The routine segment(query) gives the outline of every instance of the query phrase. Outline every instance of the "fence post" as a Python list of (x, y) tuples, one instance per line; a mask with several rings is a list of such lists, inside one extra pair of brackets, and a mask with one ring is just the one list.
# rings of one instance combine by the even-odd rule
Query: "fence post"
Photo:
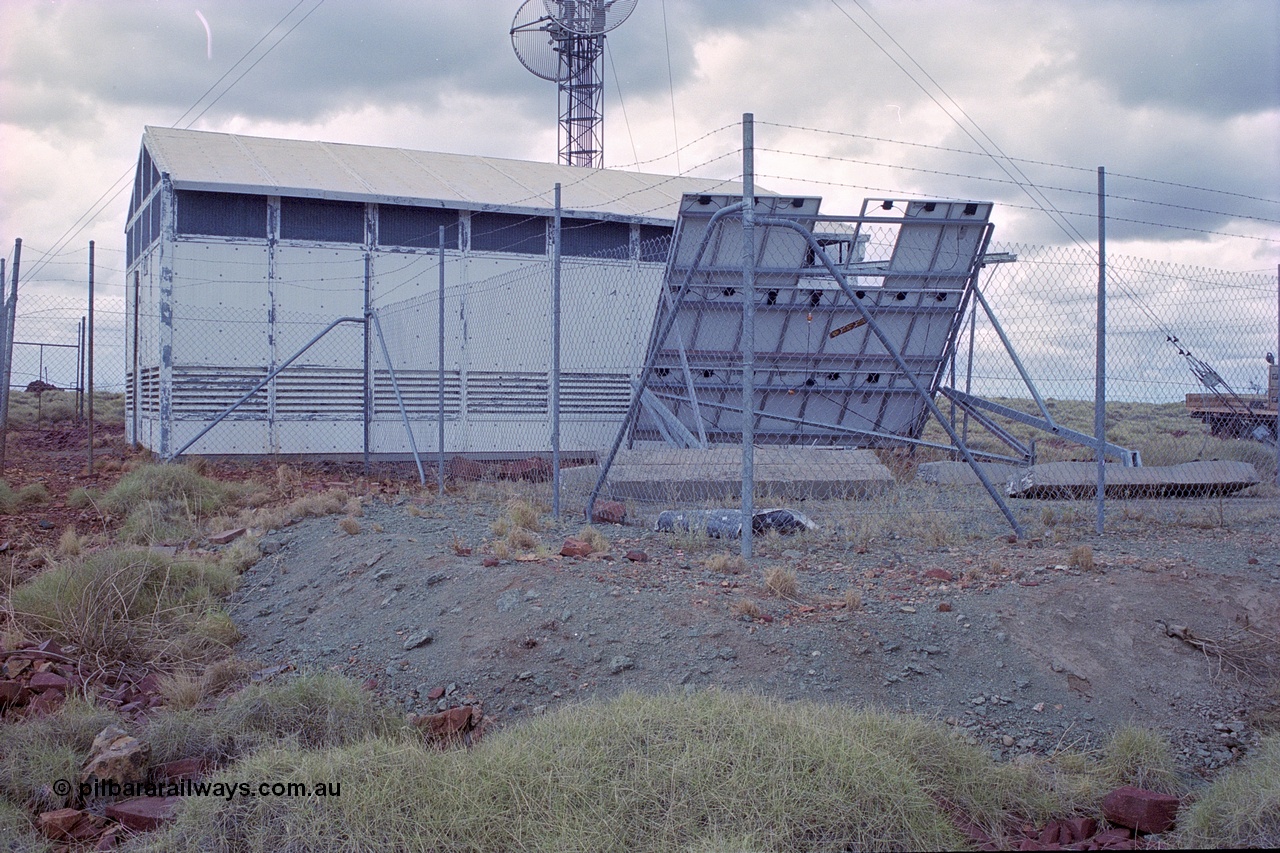
[(371, 281), (372, 277), (371, 262), (371, 251), (366, 250), (364, 257), (364, 296), (363, 319), (364, 323), (363, 338), (364, 411), (363, 418), (363, 472), (367, 477), (370, 472), (370, 436), (373, 413), (373, 390), (371, 349), (372, 345), (371, 324)]
[(442, 498), (444, 494), (445, 436), (445, 284), (446, 279), (445, 266), (445, 248), (446, 226), (440, 225), (438, 234), (439, 244), (438, 333), (438, 384), (437, 388), (438, 406), (438, 442), (437, 477), (438, 495)]
[(741, 556), (745, 559), (752, 558), (753, 538), (754, 487), (754, 350), (755, 342), (754, 323), (755, 253), (754, 230), (754, 195), (753, 114), (743, 114), (743, 161), (742, 262), (743, 266), (742, 365), (743, 374), (742, 381), (743, 408), (742, 417), (742, 516)]
[(86, 321), (83, 316), (77, 323), (76, 362), (75, 387), (75, 423), (78, 427), (84, 419), (85, 365), (84, 361), (86, 337)]
[[(16, 306), (22, 242), (21, 238), (15, 239), (14, 260), (11, 272), (11, 294), (5, 305), (4, 317), (0, 321), (3, 326), (3, 341), (4, 345), (3, 364), (3, 374), (0, 378), (0, 475), (4, 472), (7, 437), (7, 430), (14, 335), (16, 319)], [(4, 282), (0, 280), (0, 288)]]
[(1098, 263), (1096, 336), (1094, 425), (1097, 444), (1096, 453), (1097, 458), (1096, 533), (1101, 536), (1104, 532), (1105, 516), (1105, 434), (1106, 320), (1106, 303), (1105, 190), (1105, 169), (1100, 165), (1097, 170), (1098, 190)]
[(560, 378), (561, 274), (561, 232), (562, 222), (561, 199), (561, 184), (557, 182), (554, 188), (554, 225), (552, 237), (552, 328), (551, 403), (552, 427), (551, 431), (553, 492), (552, 503), (553, 517), (558, 521), (560, 517), (560, 493), (561, 485), (560, 462)]
[(87, 346), (85, 358), (86, 368), (86, 383), (88, 462), (88, 472), (91, 476), (94, 472), (94, 405), (93, 401), (94, 385), (94, 358), (93, 353), (94, 341), (95, 241), (89, 241), (88, 307), (87, 326)]

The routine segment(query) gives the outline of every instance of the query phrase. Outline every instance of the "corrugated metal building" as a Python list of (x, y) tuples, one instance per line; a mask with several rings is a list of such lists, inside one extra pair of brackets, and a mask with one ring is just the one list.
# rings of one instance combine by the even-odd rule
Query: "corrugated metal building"
[[(683, 193), (741, 192), (736, 183), (471, 156), (148, 127), (142, 140), (127, 226), (127, 437), (166, 457), (179, 450), (227, 407), (297, 351), (328, 321), (364, 317), (365, 307), (436, 293), (434, 258), (439, 257), (439, 226), (445, 226), (445, 283), (459, 317), (446, 336), (447, 452), (500, 455), (547, 448), (547, 408), (510, 392), (522, 382), (545, 397), (548, 363), (543, 345), (517, 359), (503, 356), (521, 348), (517, 323), (530, 310), (498, 292), (468, 295), (468, 283), (500, 281), (502, 274), (542, 265), (550, 282), (549, 227), (556, 183), (563, 185), (562, 301), (573, 308), (575, 329), (618, 315), (637, 318), (631, 343), (606, 359), (571, 346), (579, 363), (564, 363), (571, 394), (578, 375), (583, 411), (563, 410), (562, 443), (566, 451), (598, 449), (613, 433), (626, 404), (657, 305), (669, 237)], [(376, 344), (362, 322), (332, 333), (350, 344), (317, 346), (186, 451), (204, 454), (404, 454), (409, 448), (387, 370), (370, 366)], [(437, 363), (395, 354), (391, 360), (421, 443), (433, 448)], [(606, 293), (597, 286), (600, 264), (611, 265), (614, 284)], [(476, 340), (495, 333), (494, 312), (508, 318), (503, 339)], [(466, 313), (486, 312), (489, 323), (467, 325)], [(614, 399), (616, 412), (598, 404), (598, 399)]]

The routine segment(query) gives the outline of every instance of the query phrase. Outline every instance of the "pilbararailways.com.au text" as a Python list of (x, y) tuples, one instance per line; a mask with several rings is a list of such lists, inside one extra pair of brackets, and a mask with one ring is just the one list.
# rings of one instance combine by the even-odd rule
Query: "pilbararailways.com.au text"
[[(111, 797), (213, 797), (229, 801), (235, 798), (274, 797), (341, 797), (341, 782), (319, 782), (312, 784), (301, 782), (252, 783), (248, 782), (216, 782), (185, 780), (162, 783), (139, 782), (135, 783), (120, 783), (110, 780), (95, 780), (74, 786), (82, 800)], [(54, 792), (63, 795), (70, 793), (72, 786), (67, 780), (58, 780), (53, 784)]]

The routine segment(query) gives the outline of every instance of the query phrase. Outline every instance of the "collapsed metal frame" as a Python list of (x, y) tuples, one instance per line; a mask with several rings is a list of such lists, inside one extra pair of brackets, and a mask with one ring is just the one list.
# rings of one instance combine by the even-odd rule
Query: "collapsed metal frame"
[[(705, 448), (710, 444), (701, 409), (705, 407), (740, 416), (743, 435), (755, 437), (754, 424), (763, 417), (795, 426), (812, 426), (874, 446), (906, 446), (927, 447), (957, 453), (964, 459), (1018, 536), (1024, 535), (1020, 524), (976, 458), (1033, 465), (1035, 448), (1026, 446), (987, 414), (995, 414), (1077, 442), (1131, 466), (1142, 464), (1138, 453), (1067, 428), (1055, 422), (977, 283), (984, 266), (1015, 260), (1012, 256), (987, 254), (994, 225), (986, 221), (973, 262), (961, 276), (960, 300), (951, 317), (941, 355), (925, 382), (886, 333), (848, 279), (861, 275), (883, 278), (885, 290), (893, 274), (885, 261), (838, 262), (826, 251), (831, 242), (814, 232), (813, 226), (823, 222), (854, 224), (852, 242), (855, 247), (864, 226), (902, 225), (903, 219), (868, 214), (869, 199), (858, 216), (820, 216), (812, 213), (760, 215), (755, 199), (749, 212), (745, 201), (725, 206), (712, 214), (678, 287), (673, 286), (675, 245), (651, 342), (627, 412), (587, 500), (586, 512), (588, 519), (624, 441), (634, 446), (642, 411), (659, 438), (676, 447)], [(700, 400), (683, 335), (675, 322), (693, 287), (710, 244), (725, 219), (750, 220), (750, 224), (788, 229), (806, 241), (810, 255), (836, 284), (859, 315), (858, 325), (865, 325), (889, 356), (921, 406), (913, 426), (905, 434), (769, 413), (753, 402), (745, 389), (741, 405)], [(974, 318), (980, 305), (1030, 392), (1041, 418), (942, 385), (948, 369), (954, 378), (957, 340), (966, 317)], [(954, 414), (949, 422), (933, 400), (940, 393), (1018, 454), (1018, 458), (970, 449), (965, 439), (955, 429)], [(658, 394), (649, 387), (661, 352), (673, 336), (686, 395)], [(930, 415), (938, 421), (952, 443), (948, 446), (919, 438)], [(668, 407), (669, 403), (690, 405), (697, 434)], [(743, 353), (744, 387), (754, 385), (754, 352), (750, 359)], [(750, 278), (758, 271), (758, 251), (743, 259), (742, 268), (751, 265)], [(896, 200), (878, 200), (884, 209), (891, 209)], [(804, 270), (789, 270), (789, 274), (804, 275)], [(742, 297), (756, 299), (753, 289)]]

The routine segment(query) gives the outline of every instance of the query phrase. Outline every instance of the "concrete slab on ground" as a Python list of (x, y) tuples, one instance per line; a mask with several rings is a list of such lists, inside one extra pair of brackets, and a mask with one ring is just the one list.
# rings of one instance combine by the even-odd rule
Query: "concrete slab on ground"
[[(735, 445), (702, 449), (637, 449), (620, 451), (610, 471), (608, 482), (610, 494), (616, 498), (670, 502), (713, 500), (740, 497), (742, 476), (742, 450)], [(753, 468), (757, 495), (763, 498), (860, 498), (882, 493), (894, 484), (893, 475), (870, 450), (784, 447), (758, 447), (754, 453)]]
[[(961, 461), (941, 461), (920, 464), (917, 469), (917, 477), (921, 482), (942, 486), (980, 486), (980, 480), (968, 463)], [(1026, 471), (1026, 467), (1012, 464), (987, 462), (978, 464), (990, 481), (998, 487), (1021, 475)]]

